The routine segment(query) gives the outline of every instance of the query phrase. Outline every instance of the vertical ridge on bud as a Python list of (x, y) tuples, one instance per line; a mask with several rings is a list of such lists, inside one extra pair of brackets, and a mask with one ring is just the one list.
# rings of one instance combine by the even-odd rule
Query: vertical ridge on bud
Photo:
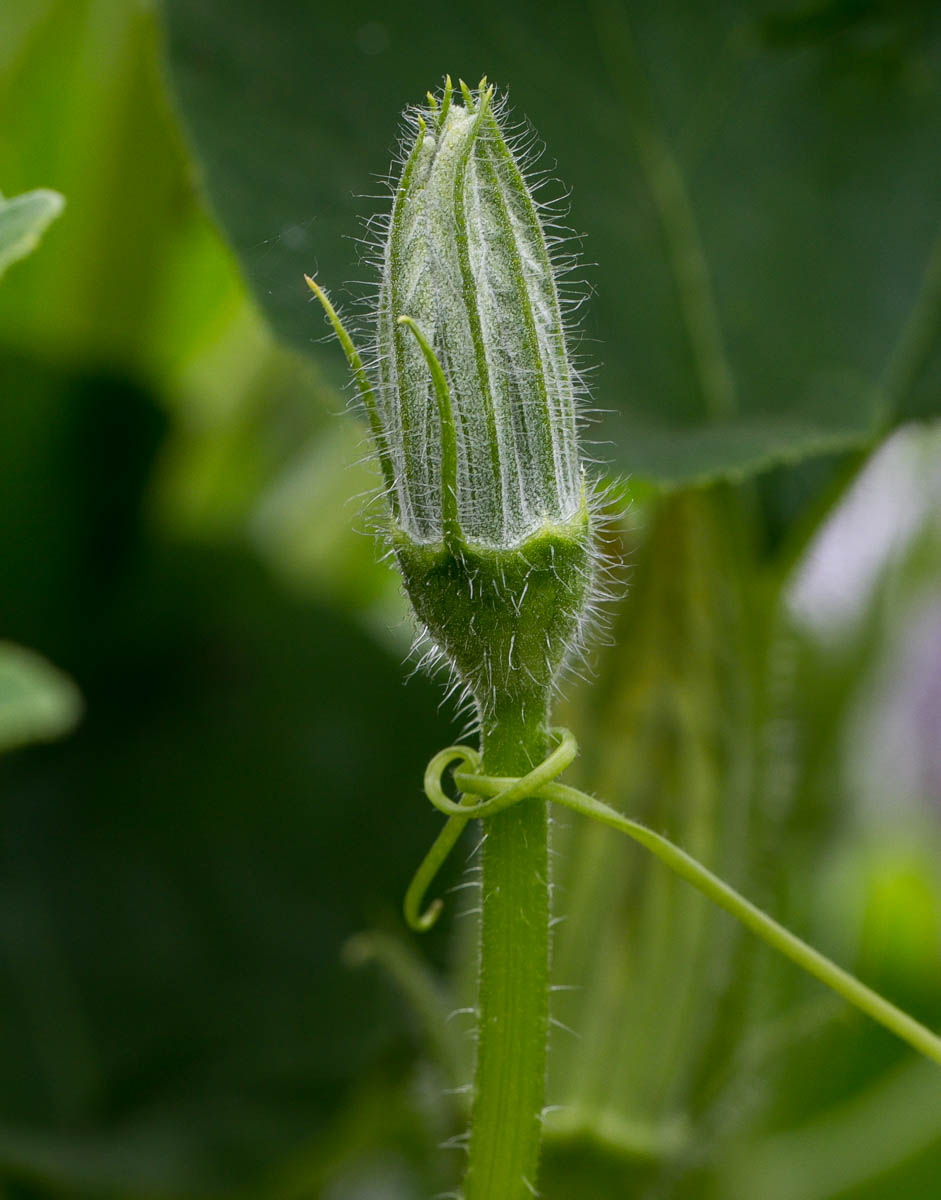
[(492, 87), (454, 91), (448, 79), (442, 93), (416, 114), (382, 243), (373, 366), (368, 372), (322, 289), (310, 281), (340, 339), (360, 391), (380, 458), (390, 508), (389, 537), (410, 601), (435, 655), (447, 660), (457, 681), (475, 701), (483, 732), (506, 710), (541, 720), (564, 669), (581, 647), (595, 599), (599, 558), (595, 543), (596, 528), (577, 444), (576, 375), (569, 361), (555, 268), (535, 202), (501, 127)]
[[(573, 499), (580, 493), (581, 482), (578, 456), (574, 384), (566, 346), (564, 326), (552, 262), (536, 209), (519, 168), (504, 139), (500, 137), (493, 141), (491, 151), (498, 169), (504, 171), (510, 184), (506, 193), (510, 198), (524, 196), (529, 203), (518, 203), (511, 215), (528, 235), (526, 242), (533, 247), (535, 258), (530, 260), (520, 256), (520, 284), (532, 301), (532, 309), (525, 310), (532, 321), (534, 342), (541, 343), (540, 364), (543, 371), (544, 394), (551, 428), (560, 430), (565, 436), (553, 442), (554, 463), (558, 471), (565, 474), (565, 486)], [(554, 399), (558, 408), (550, 407)]]
[(458, 522), (466, 541), (496, 548), (518, 545), (546, 525), (569, 522), (582, 508), (582, 476), (577, 447), (574, 387), (551, 260), (535, 204), (491, 107), (492, 89), (479, 88), (475, 96), (462, 84), (464, 105), (454, 101), (450, 87), (417, 119), (417, 133), (397, 187), (384, 254), (377, 329), (379, 372), (378, 403), (395, 469), (393, 510), (402, 531), (421, 543), (442, 541), (441, 417), (423, 350), (397, 322), (402, 314), (411, 317), (431, 344), (450, 386), (458, 462), (456, 487)]
[(395, 403), (397, 382), (404, 372), (405, 344), (395, 336), (397, 318), (403, 311), (400, 304), (401, 261), (403, 256), (400, 246), (406, 232), (402, 212), (419, 158), (425, 148), (425, 121), (419, 117), (418, 138), (406, 162), (395, 196), (391, 218), (382, 287), (385, 304), (379, 304), (378, 325), (380, 373), (379, 400), (386, 441), (393, 459), (394, 482), (390, 498), (394, 515), (404, 527), (408, 527), (413, 518), (411, 501), (406, 482), (409, 477), (415, 478), (415, 464), (410, 461), (415, 451), (412, 405), (409, 389), (404, 389)]
[(500, 440), (497, 431), (495, 408), (483, 330), (478, 303), (477, 285), (471, 263), (466, 208), (464, 194), (468, 163), (472, 146), (469, 140), (467, 151), (463, 156), (454, 182), (453, 193), (455, 239), (460, 268), (464, 302), (472, 339), (482, 413), (486, 424), (486, 444), (489, 454), (489, 462), (480, 465), (481, 474), (489, 468), (489, 480), (493, 496), (499, 496), (504, 510), (508, 502), (506, 491), (506, 478), (501, 466), (502, 457)]
[(397, 324), (407, 326), (413, 334), (423, 354), (431, 376), (437, 400), (439, 421), (441, 428), (441, 504), (443, 540), (447, 546), (457, 548), (461, 540), (457, 508), (457, 463), (456, 438), (449, 386), (443, 370), (431, 346), (414, 320), (407, 316), (400, 316)]
[[(555, 448), (558, 425), (550, 408), (542, 355), (533, 311), (534, 295), (523, 267), (524, 240), (510, 213), (508, 189), (496, 172), (490, 147), (484, 144), (477, 163), (477, 198), (482, 213), (476, 230), (477, 278), (487, 283), (483, 293), (489, 303), (485, 308), (489, 338), (494, 358), (503, 357), (499, 374), (506, 382), (500, 398), (506, 410), (500, 416), (513, 429), (515, 445), (526, 447), (539, 469), (531, 472), (531, 480), (525, 480), (523, 471), (518, 472), (520, 517), (525, 522), (531, 511), (550, 510), (558, 483)], [(524, 395), (525, 383), (531, 384), (531, 395)], [(494, 121), (498, 143), (503, 144)], [(537, 279), (537, 289), (545, 281)], [(541, 242), (541, 229), (535, 241)]]

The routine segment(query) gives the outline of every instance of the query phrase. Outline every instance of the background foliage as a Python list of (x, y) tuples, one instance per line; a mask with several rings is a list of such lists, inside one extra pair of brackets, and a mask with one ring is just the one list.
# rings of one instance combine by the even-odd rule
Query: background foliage
[[(550, 146), (548, 196), (572, 185), (568, 223), (586, 236), (584, 346), (602, 419), (595, 431), (627, 512), (619, 528), (632, 582), (588, 685), (571, 690), (564, 715), (583, 743), (579, 782), (664, 829), (923, 1020), (941, 1025), (941, 660), (938, 412), (941, 408), (941, 22), (932, 3), (502, 4), (493, 12), (368, 4), (186, 0), (31, 0), (0, 9), (0, 562), (0, 1191), (6, 1196), (423, 1198), (454, 1186), (460, 1151), (438, 1148), (460, 1129), (470, 1050), (459, 1014), (472, 992), (472, 903), (450, 896), (449, 925), (416, 947), (396, 915), (405, 882), (439, 823), (419, 795), (423, 762), (458, 732), (435, 686), (402, 665), (410, 634), (393, 577), (376, 559), (357, 497), (373, 485), (357, 422), (344, 414), (342, 361), (304, 295), (303, 270), (336, 289), (361, 277), (354, 236), (395, 143), (399, 110), (451, 74), (495, 79)], [(941, 1196), (941, 1088), (935, 1072), (735, 933), (729, 923), (602, 830), (557, 826), (558, 905), (557, 994), (543, 1193), (548, 1197), (884, 1198)]]

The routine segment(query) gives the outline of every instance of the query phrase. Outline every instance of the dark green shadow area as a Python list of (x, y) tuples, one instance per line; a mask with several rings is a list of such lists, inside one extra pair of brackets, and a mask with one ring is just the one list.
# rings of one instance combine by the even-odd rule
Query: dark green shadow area
[(79, 731), (65, 743), (11, 754), (0, 768), (0, 1167), (6, 1177), (87, 1195), (182, 1195), (244, 1189), (315, 1136), (372, 1064), (404, 1062), (410, 1044), (401, 1005), (390, 987), (343, 966), (343, 942), (362, 927), (394, 921), (409, 875), (439, 824), (420, 794), (419, 765), (454, 734), (425, 678), (403, 685), (405, 668), (341, 613), (288, 597), (239, 546), (179, 544), (154, 531), (146, 517), (146, 486), (166, 427), (152, 399), (141, 388), (109, 374), (59, 372), (7, 357), (0, 366), (11, 421), (0, 451), (0, 558), (6, 564), (0, 610), (3, 633), (48, 653), (79, 682), (88, 710)]

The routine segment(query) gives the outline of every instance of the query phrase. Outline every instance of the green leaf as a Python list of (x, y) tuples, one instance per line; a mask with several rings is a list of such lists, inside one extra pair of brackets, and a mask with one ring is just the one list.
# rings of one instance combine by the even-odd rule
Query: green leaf
[(261, 8), (247, 0), (167, 0), (169, 62), (179, 101), (211, 198), (262, 306), (281, 337), (343, 370), (336, 347), (321, 347), (323, 319), (307, 307), (302, 273), (315, 271), (328, 287), (365, 278), (353, 238), (362, 218), (389, 205), (368, 196), (386, 169), (401, 106), (418, 102), (446, 71), (475, 81), (484, 71), (531, 121), (550, 149), (545, 164), (572, 190), (570, 224), (588, 235), (587, 356), (602, 365), (593, 380), (595, 402), (608, 412), (599, 431), (619, 469), (670, 484), (744, 475), (872, 441), (895, 419), (939, 413), (941, 296), (938, 236), (941, 220), (941, 14), (934, 7), (821, 4), (795, 8), (739, 0), (718, 8), (681, 0), (616, 7), (598, 0), (576, 21), (567, 7), (515, 0), (483, 10), (438, 5), (433, 22), (419, 6), (358, 0), (334, 7), (275, 0)]
[(65, 203), (63, 195), (47, 189), (39, 189), (7, 200), (0, 194), (0, 277), (11, 264), (28, 255), (35, 249), (44, 230), (61, 212)]
[(170, 355), (181, 356), (210, 332), (224, 304), (234, 305), (233, 271), (219, 269), (226, 256), (215, 244), (195, 194), (184, 151), (165, 100), (156, 48), (158, 31), (152, 6), (126, 0), (34, 0), (9, 7), (19, 15), (0, 18), (0, 187), (9, 194), (26, 192), (40, 182), (69, 197), (63, 216), (47, 233), (43, 251), (17, 267), (15, 286), (0, 286), (0, 327), (3, 345), (42, 352), (51, 358), (114, 365), (144, 374), (161, 370)]
[(78, 721), (82, 710), (82, 699), (73, 682), (38, 654), (8, 642), (0, 642), (0, 752), (31, 742), (52, 740), (69, 732)]
[[(561, 849), (556, 878), (567, 905), (553, 951), (554, 980), (570, 989), (553, 998), (553, 1015), (580, 1037), (557, 1035), (553, 1044), (550, 1103), (560, 1110), (546, 1120), (547, 1137), (563, 1144), (580, 1136), (641, 1159), (673, 1154), (695, 1137), (695, 1118), (705, 1092), (729, 1085), (737, 1050), (750, 1027), (746, 992), (739, 986), (754, 950), (719, 913), (656, 863), (637, 857), (592, 821), (559, 832), (553, 847)], [(730, 507), (718, 494), (692, 492), (663, 501), (642, 541), (631, 552), (631, 588), (613, 631), (612, 648), (604, 653), (581, 737), (585, 773), (578, 781), (624, 813), (665, 834), (719, 872), (747, 887), (747, 831), (757, 826), (749, 792), (750, 761), (754, 752), (753, 697), (746, 672), (747, 614), (743, 556), (737, 561)]]
[[(930, 1195), (937, 1179), (941, 1109), (937, 1103), (938, 1089), (937, 1069), (930, 1063), (912, 1062), (887, 1073), (850, 1100), (792, 1128), (765, 1136), (739, 1151), (723, 1175), (720, 1194), (734, 1200), (760, 1195), (768, 1200), (827, 1200), (837, 1196), (868, 1197), (902, 1195)], [(900, 1167), (908, 1167), (914, 1177), (906, 1187), (896, 1174), (886, 1178)]]
[[(334, 556), (343, 597), (332, 609), (274, 578), (227, 525), (186, 526), (152, 519), (154, 467), (175, 445), (159, 396), (110, 373), (0, 354), (0, 395), (10, 398), (0, 450), (0, 627), (73, 668), (88, 699), (89, 718), (75, 736), (47, 750), (0, 759), (0, 879), (0, 1178), (10, 1191), (62, 1196), (191, 1197), (260, 1190), (284, 1163), (313, 1153), (327, 1124), (339, 1119), (347, 1094), (375, 1068), (397, 1077), (407, 1069), (404, 1005), (378, 972), (371, 981), (343, 966), (340, 948), (360, 929), (394, 920), (413, 865), (433, 836), (439, 819), (420, 796), (420, 764), (452, 735), (435, 685), (421, 677), (402, 690), (402, 646), (386, 649), (353, 620), (357, 567)], [(315, 407), (302, 373), (269, 364), (248, 380), (296, 441), (308, 441), (308, 425), (285, 418), (287, 393)], [(252, 462), (238, 453), (218, 467), (248, 490)], [(317, 482), (330, 488), (331, 462), (325, 458)], [(384, 637), (390, 618), (378, 611), (372, 618)], [(344, 511), (335, 484), (329, 504)]]

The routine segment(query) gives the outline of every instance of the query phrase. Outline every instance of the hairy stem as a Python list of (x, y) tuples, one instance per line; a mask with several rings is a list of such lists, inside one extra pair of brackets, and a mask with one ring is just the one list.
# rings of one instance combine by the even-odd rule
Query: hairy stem
[[(482, 851), (482, 901), (477, 1056), (465, 1200), (524, 1200), (535, 1193), (545, 1089), (549, 983), (548, 815), (545, 801), (531, 797), (488, 819)], [(487, 773), (521, 776), (542, 760), (548, 747), (544, 711), (536, 708), (528, 720), (513, 712), (484, 726), (484, 765)]]

